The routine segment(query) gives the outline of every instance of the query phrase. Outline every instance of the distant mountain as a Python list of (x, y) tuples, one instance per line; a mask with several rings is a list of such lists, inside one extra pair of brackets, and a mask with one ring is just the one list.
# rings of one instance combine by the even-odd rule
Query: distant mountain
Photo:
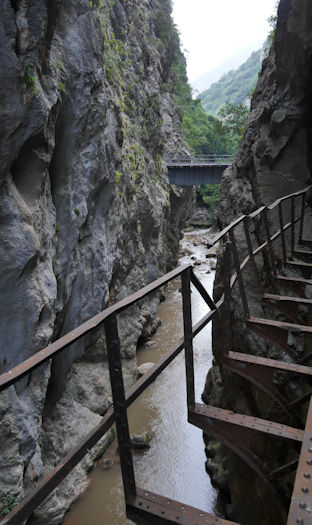
[(244, 102), (257, 82), (258, 74), (261, 68), (262, 58), (262, 48), (257, 51), (253, 52), (247, 60), (238, 69), (230, 71), (222, 76), (219, 81), (214, 83), (206, 90), (199, 94), (197, 98), (201, 100), (204, 108), (207, 113), (216, 116), (220, 108), (224, 103), (229, 102), (236, 104), (239, 104)]
[(209, 71), (203, 75), (190, 82), (193, 89), (197, 94), (202, 92), (208, 89), (212, 83), (216, 82), (220, 79), (222, 75), (230, 71), (231, 70), (236, 69), (241, 65), (249, 58), (251, 53), (254, 51), (254, 47), (250, 47), (245, 48), (227, 59), (215, 68)]

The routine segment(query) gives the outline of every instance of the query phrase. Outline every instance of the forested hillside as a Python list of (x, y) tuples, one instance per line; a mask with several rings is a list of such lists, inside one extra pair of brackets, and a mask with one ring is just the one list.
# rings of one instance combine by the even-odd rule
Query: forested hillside
[(178, 33), (176, 30), (176, 40), (174, 43), (174, 64), (172, 68), (172, 78), (175, 92), (174, 99), (180, 114), (182, 122), (182, 135), (194, 154), (223, 154), (228, 152), (226, 137), (226, 131), (223, 127), (221, 121), (212, 115), (207, 115), (200, 100), (194, 100), (192, 97), (192, 90), (187, 80), (186, 65), (185, 57), (181, 51)]
[[(180, 48), (179, 36), (177, 30), (169, 48), (173, 54), (172, 79), (174, 94), (174, 99), (180, 113), (181, 121), (181, 128), (183, 137), (194, 154), (230, 154), (235, 155), (244, 130), (245, 125), (249, 112), (248, 108), (242, 105), (236, 105), (226, 101), (218, 118), (205, 112), (201, 100), (192, 98), (192, 91), (187, 79), (185, 58)], [(204, 185), (198, 190), (204, 203), (209, 207), (214, 206), (219, 199), (219, 185)], [(166, 20), (162, 20), (162, 24), (163, 34), (166, 34)]]
[(210, 88), (199, 94), (198, 97), (202, 102), (203, 107), (208, 114), (217, 116), (219, 110), (225, 103), (230, 102), (236, 105), (241, 104), (245, 101), (257, 82), (258, 74), (261, 68), (261, 49), (252, 53), (248, 60), (236, 70), (233, 70), (222, 76), (220, 80), (210, 86)]

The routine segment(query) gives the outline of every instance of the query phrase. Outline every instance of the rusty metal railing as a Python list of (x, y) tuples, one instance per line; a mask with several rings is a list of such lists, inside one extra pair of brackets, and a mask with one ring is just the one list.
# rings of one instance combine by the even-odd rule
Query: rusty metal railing
[[(139, 523), (216, 523), (232, 523), (136, 487), (128, 427), (127, 408), (156, 378), (184, 348), (185, 356), (188, 415), (189, 422), (205, 430), (221, 440), (253, 468), (277, 497), (281, 496), (273, 480), (297, 468), (298, 460), (269, 471), (248, 446), (251, 432), (260, 432), (303, 443), (304, 448), (311, 438), (312, 409), (307, 419), (305, 431), (258, 418), (234, 413), (228, 410), (202, 405), (195, 402), (194, 381), (193, 338), (216, 316), (223, 315), (223, 352), (221, 366), (244, 377), (264, 390), (292, 417), (294, 412), (280, 397), (272, 385), (274, 376), (266, 371), (278, 369), (307, 376), (311, 375), (311, 368), (302, 363), (311, 360), (310, 354), (298, 362), (296, 354), (286, 344), (282, 334), (290, 330), (312, 333), (312, 328), (298, 324), (252, 318), (242, 274), (250, 264), (263, 299), (287, 314), (291, 314), (295, 303), (303, 304), (304, 299), (266, 294), (255, 260), (262, 253), (273, 282), (300, 290), (308, 284), (312, 284), (312, 279), (279, 275), (279, 259), (276, 255), (274, 245), (278, 238), (281, 242), (282, 265), (302, 271), (312, 271), (307, 261), (301, 265), (295, 259), (299, 256), (305, 258), (311, 256), (311, 252), (302, 252), (295, 246), (296, 226), (299, 222), (298, 243), (310, 245), (310, 241), (303, 239), (304, 215), (307, 205), (306, 198), (310, 187), (277, 200), (270, 206), (263, 206), (251, 214), (238, 218), (216, 236), (213, 243), (224, 240), (224, 293), (216, 304), (193, 273), (191, 266), (181, 267), (169, 273), (113, 306), (108, 308), (0, 377), (0, 391), (7, 388), (59, 353), (65, 351), (68, 346), (102, 324), (105, 328), (108, 363), (112, 390), (113, 404), (97, 426), (44, 478), (13, 511), (2, 520), (1, 525), (20, 525), (66, 476), (105, 433), (115, 421), (116, 425), (122, 475), (128, 516)], [(119, 313), (178, 276), (182, 283), (183, 317), (184, 335), (152, 369), (138, 380), (128, 391), (124, 391), (117, 319)], [(231, 328), (231, 293), (237, 282), (242, 301), (244, 320), (248, 329), (269, 338), (292, 357), (295, 363), (271, 360), (265, 357), (247, 356), (233, 351)], [(293, 500), (289, 520), (296, 519), (298, 523), (311, 523), (296, 512), (312, 507), (312, 487), (302, 495), (302, 505), (296, 507), (298, 494), (303, 489), (299, 481), (295, 486)], [(195, 286), (209, 307), (209, 311), (196, 325), (192, 326), (190, 283)], [(245, 243), (248, 253), (243, 262), (239, 260), (235, 230), (240, 225), (244, 227)], [(252, 220), (257, 221), (259, 241), (255, 249), (252, 244), (249, 229)], [(279, 230), (271, 235), (268, 214), (278, 211)], [(296, 216), (296, 200), (301, 198), (300, 214)], [(284, 222), (286, 204), (290, 205), (288, 222)], [(231, 260), (234, 260), (235, 273), (231, 274)], [(302, 476), (300, 459), (297, 476)], [(311, 395), (301, 398), (300, 403), (305, 402)], [(297, 406), (299, 401), (295, 400), (293, 408)], [(290, 239), (285, 234), (289, 231)]]
[[(307, 450), (312, 454), (311, 440), (312, 414), (311, 389), (298, 399), (288, 400), (278, 390), (274, 381), (274, 371), (280, 371), (308, 378), (312, 375), (312, 368), (304, 365), (312, 360), (312, 351), (306, 350), (303, 356), (288, 344), (288, 332), (294, 332), (312, 337), (312, 327), (301, 322), (299, 307), (303, 305), (312, 311), (312, 300), (304, 296), (305, 287), (312, 284), (312, 252), (299, 246), (312, 247), (312, 241), (303, 238), (305, 211), (309, 205), (307, 201), (311, 186), (279, 199), (269, 206), (263, 206), (248, 215), (244, 215), (236, 219), (213, 239), (211, 246), (222, 240), (223, 253), (224, 293), (216, 305), (222, 312), (223, 322), (223, 349), (219, 358), (221, 369), (237, 374), (260, 389), (271, 397), (298, 427), (294, 428), (255, 418), (248, 421), (249, 416), (234, 413), (228, 410), (196, 404), (189, 411), (189, 421), (198, 426), (224, 443), (244, 460), (263, 480), (288, 510), (289, 501), (277, 481), (290, 472), (296, 471), (296, 477), (287, 524), (292, 525), (296, 523), (303, 525), (312, 524), (311, 512), (312, 506), (312, 469), (312, 461)], [(233, 338), (231, 332), (231, 300), (233, 288), (237, 283), (243, 311), (243, 319), (247, 329), (259, 335), (288, 354), (293, 362), (276, 360), (242, 353), (233, 346)], [(303, 444), (299, 458), (285, 465), (269, 469), (267, 464), (255, 455), (250, 445), (251, 431), (256, 429), (260, 432), (277, 435), (283, 439), (297, 440)], [(249, 266), (254, 277), (254, 284), (260, 295), (260, 301), (288, 317), (292, 322), (252, 317), (244, 280), (244, 272)], [(265, 293), (263, 278), (260, 274), (256, 259), (258, 255), (263, 255), (263, 263), (267, 270), (268, 284), (272, 288), (282, 286), (295, 293), (295, 296), (289, 295), (284, 296), (277, 293)], [(306, 420), (302, 422), (299, 417), (298, 407), (310, 400), (310, 406)], [(270, 222), (273, 213), (277, 213), (275, 218), (280, 228), (272, 234), (270, 230)], [(244, 243), (247, 253), (241, 261), (239, 255)], [(254, 228), (253, 243), (250, 232), (251, 224)], [(280, 241), (278, 253), (275, 249)], [(237, 245), (237, 238), (240, 243), (240, 250)], [(232, 262), (235, 272), (231, 271)], [(285, 275), (291, 269), (291, 275)], [(286, 213), (289, 217), (285, 223)]]
[[(250, 214), (240, 216), (232, 222), (213, 238), (212, 242), (207, 247), (212, 247), (222, 240), (224, 242), (230, 240), (230, 249), (235, 266), (236, 271), (231, 275), (230, 288), (232, 288), (238, 279), (244, 309), (244, 313), (249, 317), (249, 310), (244, 285), (242, 281), (242, 274), (247, 265), (251, 264), (254, 271), (257, 284), (263, 291), (263, 286), (255, 262), (255, 257), (263, 252), (266, 252), (266, 259), (272, 274), (276, 275), (277, 271), (276, 262), (276, 258), (273, 247), (273, 243), (279, 238), (281, 238), (282, 251), (283, 255), (283, 264), (291, 261), (287, 259), (285, 233), (290, 229), (291, 235), (290, 258), (299, 253), (295, 248), (295, 226), (299, 221), (299, 233), (298, 244), (312, 246), (312, 241), (303, 239), (303, 230), (305, 210), (309, 205), (306, 201), (308, 192), (312, 189), (312, 184), (304, 189), (276, 200), (271, 206), (262, 206)], [(262, 221), (265, 240), (254, 249), (252, 247), (249, 230), (250, 224), (254, 219)], [(235, 229), (243, 224), (245, 234), (245, 244), (248, 250), (248, 254), (241, 263), (239, 262), (235, 236)], [(280, 227), (278, 231), (273, 234), (270, 233), (269, 222), (267, 214), (278, 209)], [(291, 220), (285, 224), (283, 218), (283, 205), (288, 202), (291, 202)], [(301, 197), (301, 208), (299, 216), (295, 217), (295, 200)], [(220, 303), (223, 303), (223, 297)]]
[[(194, 274), (191, 266), (187, 265), (176, 269), (100, 313), (35, 354), (27, 360), (0, 376), (0, 392), (9, 387), (44, 363), (58, 354), (65, 351), (70, 345), (103, 324), (105, 329), (107, 348), (107, 355), (113, 399), (113, 405), (106, 413), (99, 424), (69, 452), (65, 458), (45, 477), (36, 486), (16, 508), (1, 521), (1, 525), (19, 525), (28, 518), (31, 514), (59, 484), (108, 430), (115, 421), (119, 448), (121, 469), (126, 501), (137, 496), (129, 434), (127, 414), (127, 409), (137, 398), (158, 376), (174, 359), (185, 347), (190, 345), (194, 336), (201, 331), (214, 316), (217, 309), (212, 299)], [(184, 321), (184, 338), (178, 340), (175, 344), (153, 367), (150, 371), (143, 376), (125, 393), (124, 389), (117, 321), (117, 315), (127, 308), (163, 286), (178, 276), (182, 278), (182, 290)], [(191, 281), (198, 290), (210, 309), (204, 317), (192, 328), (190, 317), (190, 295), (189, 291)], [(187, 391), (190, 396), (194, 385), (193, 376), (189, 375), (187, 379), (188, 386)]]

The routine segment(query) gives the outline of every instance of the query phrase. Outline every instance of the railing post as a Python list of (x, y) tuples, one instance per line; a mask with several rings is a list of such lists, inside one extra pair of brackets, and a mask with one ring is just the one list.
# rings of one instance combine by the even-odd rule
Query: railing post
[(283, 259), (285, 265), (287, 261), (287, 254), (285, 237), (284, 226), (283, 215), (282, 206), (282, 202), (279, 202), (278, 206), (279, 212), (279, 219), (281, 235), (282, 249), (283, 255)]
[(304, 193), (303, 192), (302, 197), (301, 212), (299, 229), (299, 233), (298, 244), (302, 244), (303, 234), (303, 226), (305, 210), (305, 202), (306, 194)]
[(263, 219), (264, 221), (265, 233), (268, 246), (269, 258), (270, 258), (271, 270), (273, 275), (276, 275), (276, 263), (275, 254), (272, 246), (270, 229), (269, 226), (267, 214), (267, 209), (264, 209), (262, 213)]
[(250, 259), (252, 263), (255, 274), (262, 295), (264, 291), (262, 282), (259, 273), (256, 263), (255, 258), (253, 251), (252, 244), (250, 236), (249, 227), (249, 223), (250, 219), (249, 216), (246, 216), (243, 221), (247, 245)]
[(291, 256), (292, 258), (294, 254), (295, 242), (295, 199), (292, 195), (291, 200)]
[(185, 350), (186, 383), (187, 397), (187, 404), (189, 408), (195, 405), (195, 393), (194, 370), (193, 345), (192, 320), (191, 305), (190, 273), (191, 269), (189, 268), (181, 274), (182, 293), (183, 311), (184, 340)]
[(236, 270), (239, 288), (241, 296), (243, 307), (244, 313), (246, 318), (249, 319), (250, 317), (249, 309), (245, 290), (240, 265), (237, 249), (236, 244), (233, 228), (229, 229), (229, 233), (231, 244), (234, 262)]
[(107, 352), (112, 394), (118, 443), (120, 459), (120, 464), (124, 489), (126, 502), (128, 497), (136, 495), (136, 488), (131, 447), (129, 430), (123, 378), (122, 371), (120, 348), (120, 344), (116, 314), (111, 314), (104, 322), (107, 347)]
[(225, 247), (223, 259), (224, 277), (224, 293), (223, 316), (223, 351), (222, 362), (224, 357), (228, 356), (229, 352), (232, 348), (231, 319), (231, 288), (230, 284), (231, 278), (231, 244), (229, 241), (225, 243)]

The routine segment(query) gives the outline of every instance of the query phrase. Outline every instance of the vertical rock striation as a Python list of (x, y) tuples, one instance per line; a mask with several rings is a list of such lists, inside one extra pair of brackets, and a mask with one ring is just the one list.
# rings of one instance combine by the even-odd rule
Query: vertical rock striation
[[(191, 206), (192, 192), (168, 186), (164, 153), (185, 148), (180, 133), (180, 120), (173, 101), (174, 76), (171, 70), (179, 40), (170, 20), (170, 3), (153, 0), (69, 0), (49, 2), (18, 0), (2, 0), (0, 8), (1, 79), (0, 172), (0, 284), (1, 294), (0, 337), (1, 341), (0, 372), (6, 371), (114, 302), (155, 279), (176, 263), (180, 230)], [(79, 438), (95, 425), (108, 406), (110, 395), (103, 334), (100, 329), (96, 334), (69, 348), (51, 364), (47, 364), (1, 396), (0, 408), (2, 417), (0, 495), (12, 490), (18, 498), (63, 457)], [(119, 321), (123, 343), (123, 356), (128, 359), (128, 383), (135, 366), (136, 343), (141, 334), (147, 335), (156, 328), (153, 316), (158, 301), (157, 297), (132, 309), (133, 322), (124, 314)], [(80, 465), (70, 477), (71, 481), (54, 495), (37, 514), (36, 523), (59, 523), (66, 508), (82, 487), (83, 469)], [(85, 459), (84, 469), (90, 467), (90, 458)]]
[[(226, 170), (222, 181), (220, 206), (218, 215), (219, 227), (223, 228), (239, 215), (249, 213), (264, 204), (268, 205), (278, 198), (306, 187), (311, 181), (311, 107), (312, 15), (310, 2), (306, 0), (280, 0), (276, 33), (268, 58), (264, 60), (260, 77), (252, 101), (251, 114), (236, 158), (232, 166)], [(239, 523), (259, 525), (285, 523), (285, 512), (260, 480), (246, 465), (221, 445), (206, 436), (207, 468), (213, 479), (228, 495), (227, 515)], [(207, 378), (204, 396), (206, 402), (237, 411), (291, 424), (279, 411), (270, 398), (262, 395), (258, 389), (234, 375), (220, 374), (219, 361), (222, 337), (222, 326), (216, 322), (213, 328), (213, 340), (215, 363)], [(242, 320), (243, 315), (240, 297), (235, 292), (232, 304), (233, 346), (237, 351), (283, 359), (285, 355), (262, 339), (248, 333)], [(259, 437), (256, 443), (257, 451), (269, 465), (284, 464), (291, 456), (291, 447), (286, 441), (282, 443)], [(252, 274), (243, 274), (253, 316), (265, 317)], [(222, 295), (221, 263), (217, 272), (214, 294), (218, 298)], [(276, 383), (282, 388), (300, 392), (300, 384), (294, 380), (285, 385), (276, 377)], [(241, 260), (246, 252), (242, 230), (237, 237)], [(293, 480), (290, 476), (284, 483), (284, 491), (291, 494)], [(266, 268), (259, 261), (259, 269), (267, 285)], [(257, 237), (259, 232), (253, 230), (252, 235)], [(273, 223), (272, 231), (279, 229)]]

